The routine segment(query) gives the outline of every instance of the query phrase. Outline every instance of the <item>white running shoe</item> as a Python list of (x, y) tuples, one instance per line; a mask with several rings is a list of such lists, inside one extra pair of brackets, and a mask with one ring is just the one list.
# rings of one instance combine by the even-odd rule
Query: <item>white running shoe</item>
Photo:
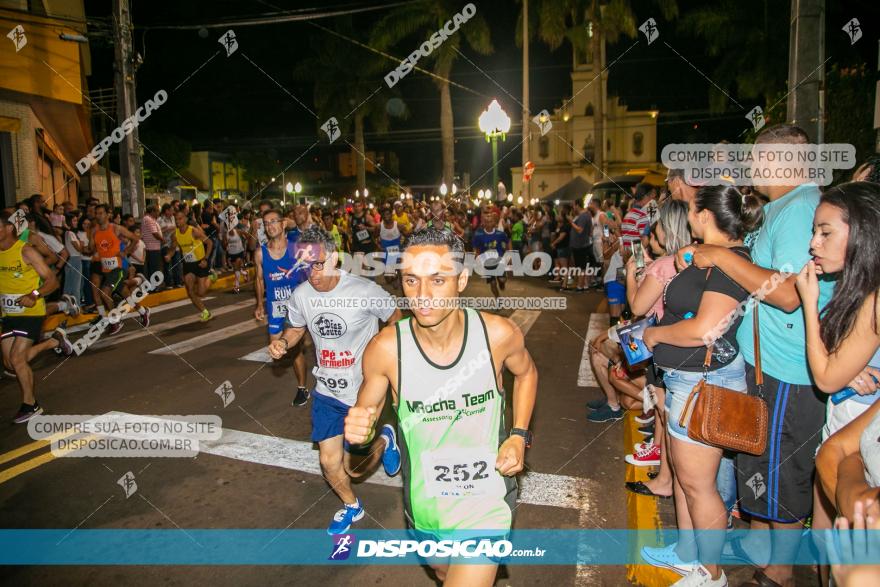
[(683, 576), (687, 575), (697, 568), (701, 566), (698, 561), (685, 562), (680, 558), (675, 550), (676, 542), (665, 547), (648, 547), (646, 546), (641, 549), (641, 558), (651, 565), (669, 569)]
[(703, 565), (699, 565), (688, 574), (678, 581), (671, 587), (728, 587), (728, 582), (725, 573), (722, 571), (718, 579), (712, 579), (710, 574)]

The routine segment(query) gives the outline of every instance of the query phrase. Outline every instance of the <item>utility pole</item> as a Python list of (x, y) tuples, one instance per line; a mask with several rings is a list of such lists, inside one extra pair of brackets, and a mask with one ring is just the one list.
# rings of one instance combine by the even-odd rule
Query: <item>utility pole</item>
[(812, 142), (821, 144), (824, 140), (824, 118), (825, 44), (824, 40), (825, 18), (824, 0), (791, 0), (790, 43), (788, 87), (790, 92), (787, 103), (787, 121), (804, 129)]
[[(523, 0), (522, 15), (523, 69), (523, 96), (522, 129), (523, 140), (522, 147), (522, 169), (525, 173), (526, 164), (530, 159), (530, 135), (531, 129), (530, 125), (529, 80), (529, 15), (528, 0)], [(531, 201), (531, 180), (527, 183), (523, 184), (526, 192), (523, 196), (526, 201)], [(497, 181), (494, 188), (492, 189), (497, 189)]]
[[(113, 18), (115, 49), (115, 82), (117, 97), (117, 125), (134, 114), (137, 109), (134, 54), (131, 35), (131, 15), (129, 0), (113, 0)], [(136, 128), (119, 143), (121, 190), (122, 211), (140, 217), (144, 208), (143, 173), (138, 129)]]

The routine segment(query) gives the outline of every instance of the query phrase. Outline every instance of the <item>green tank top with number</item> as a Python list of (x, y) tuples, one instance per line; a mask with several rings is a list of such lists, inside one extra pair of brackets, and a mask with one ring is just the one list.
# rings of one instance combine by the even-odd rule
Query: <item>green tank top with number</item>
[(477, 310), (464, 309), (464, 339), (458, 356), (449, 366), (438, 365), (429, 359), (415, 338), (412, 317), (397, 322), (398, 360), (398, 413), (401, 451), (403, 456), (404, 502), (408, 522), (417, 530), (441, 537), (463, 529), (487, 531), (485, 535), (504, 535), (510, 530), (517, 489), (515, 478), (502, 476), (495, 469), (498, 447), (506, 438), (504, 390), (498, 387), (485, 324)]

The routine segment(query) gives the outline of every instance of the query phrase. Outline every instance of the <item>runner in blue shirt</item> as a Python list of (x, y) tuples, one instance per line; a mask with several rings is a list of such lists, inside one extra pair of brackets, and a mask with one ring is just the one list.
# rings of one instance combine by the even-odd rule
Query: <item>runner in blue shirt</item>
[[(284, 228), (284, 220), (279, 211), (270, 209), (264, 213), (262, 219), (268, 242), (255, 251), (254, 261), (256, 273), (255, 283), (256, 305), (254, 313), (255, 318), (260, 321), (267, 320), (270, 343), (280, 338), (285, 326), (287, 301), (296, 287), (308, 278), (304, 267), (298, 264), (295, 256), (293, 243), (288, 241)], [(304, 405), (309, 399), (306, 376), (306, 365), (302, 342), (290, 349), (294, 357), (294, 371), (298, 384), (297, 392), (293, 402), (294, 407)]]
[(474, 254), (478, 256), (482, 266), (487, 272), (488, 276), (486, 277), (495, 298), (499, 297), (499, 286), (502, 291), (505, 286), (504, 268), (500, 267), (502, 258), (505, 252), (510, 249), (510, 240), (505, 232), (497, 229), (498, 217), (494, 211), (487, 210), (482, 213), (482, 225), (475, 232), (472, 243)]

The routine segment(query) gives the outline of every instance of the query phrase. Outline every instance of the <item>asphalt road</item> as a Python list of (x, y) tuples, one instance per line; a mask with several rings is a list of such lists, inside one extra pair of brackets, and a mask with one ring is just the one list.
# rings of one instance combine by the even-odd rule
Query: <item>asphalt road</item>
[[(224, 430), (240, 431), (255, 443), (249, 456), (237, 455), (221, 446), (192, 458), (52, 458), (45, 446), (23, 454), (13, 452), (33, 443), (24, 425), (0, 425), (0, 524), (3, 528), (130, 529), (263, 528), (325, 528), (340, 504), (320, 475), (308, 471), (317, 466), (317, 449), (306, 446), (305, 454), (286, 466), (259, 447), (310, 440), (310, 409), (291, 405), (295, 385), (291, 367), (241, 359), (264, 348), (267, 342), (265, 327), (253, 322), (252, 290), (213, 293), (207, 304), (217, 317), (206, 325), (198, 322), (195, 310), (185, 303), (169, 304), (156, 313), (148, 331), (130, 319), (118, 336), (66, 360), (45, 354), (34, 363), (38, 398), (48, 414), (104, 414), (115, 411), (141, 415), (212, 414), (221, 417)], [(541, 374), (533, 426), (535, 441), (525, 458), (533, 477), (528, 496), (515, 511), (515, 528), (626, 528), (622, 423), (587, 424), (583, 402), (599, 396), (596, 388), (578, 387), (578, 372), (591, 313), (600, 304), (600, 294), (566, 294), (568, 309), (517, 314), (528, 329), (526, 342)], [(2, 583), (21, 585), (191, 585), (342, 584), (434, 585), (433, 577), (422, 567), (377, 566), (29, 566), (0, 568)], [(496, 585), (617, 585), (626, 583), (623, 567), (511, 566), (503, 568)], [(355, 488), (369, 515), (354, 528), (404, 528), (401, 489), (378, 483), (362, 483)], [(536, 279), (513, 279), (504, 293), (511, 296), (561, 296)], [(0, 414), (12, 416), (21, 400), (15, 380), (0, 379)], [(117, 481), (129, 471), (134, 475), (138, 490), (127, 498)], [(226, 408), (215, 390), (228, 381), (236, 397)], [(464, 295), (490, 295), (486, 284), (472, 281)]]

